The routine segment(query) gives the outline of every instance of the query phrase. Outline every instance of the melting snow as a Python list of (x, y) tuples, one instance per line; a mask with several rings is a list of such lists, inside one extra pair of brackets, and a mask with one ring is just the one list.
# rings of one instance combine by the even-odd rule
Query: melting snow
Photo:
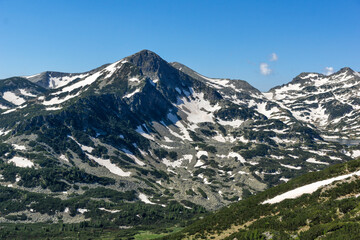
[(317, 164), (329, 165), (329, 163), (325, 162), (318, 161), (314, 158), (310, 158), (305, 161), (307, 162)]
[(148, 133), (144, 131), (144, 127), (147, 131), (148, 130), (146, 126), (144, 124), (137, 126), (137, 127), (135, 131), (142, 135), (144, 137), (150, 140), (151, 140), (155, 141), (154, 137), (149, 134)]
[(35, 95), (29, 92), (25, 89), (19, 89), (20, 93), (25, 96), (34, 97), (38, 96), (36, 95)]
[(273, 107), (269, 110), (266, 109), (267, 103), (268, 102), (264, 102), (262, 103), (258, 103), (257, 106), (257, 111), (262, 114), (266, 116), (267, 118), (271, 118), (272, 114), (280, 111), (277, 107)]
[(88, 146), (83, 145), (76, 141), (75, 138), (74, 138), (71, 136), (68, 137), (70, 138), (76, 142), (80, 147), (83, 151), (90, 153), (93, 151), (93, 148)]
[(227, 121), (220, 119), (219, 118), (218, 123), (222, 125), (226, 125), (234, 127), (240, 127), (241, 125), (244, 121), (245, 120), (236, 119), (238, 120)]
[(0, 104), (0, 109), (4, 110), (9, 108)]
[(220, 109), (221, 107), (217, 104), (213, 106), (210, 103), (210, 102), (204, 99), (204, 94), (202, 93), (193, 93), (194, 100), (190, 100), (190, 101), (186, 98), (181, 99), (181, 103), (177, 106), (181, 109), (182, 109), (187, 116), (187, 120), (192, 123), (210, 122), (214, 122), (213, 117), (213, 112)]
[(7, 101), (12, 103), (16, 105), (20, 105), (24, 103), (25, 102), (27, 102), (24, 99), (14, 94), (13, 92), (7, 91), (8, 92), (4, 92), (2, 97)]
[(173, 141), (169, 138), (165, 136), (164, 137), (165, 142), (170, 142), (168, 143), (173, 142), (175, 141)]
[(360, 150), (353, 150), (352, 153), (352, 157), (355, 158), (359, 157), (360, 155)]
[(181, 166), (182, 162), (185, 159), (180, 159), (175, 161), (171, 161), (165, 158), (163, 158), (162, 161), (167, 167), (170, 166), (174, 168), (179, 167)]
[(30, 167), (34, 166), (34, 163), (27, 159), (23, 157), (14, 156), (13, 158), (9, 160), (10, 163), (14, 163), (16, 165), (14, 166), (20, 167), (27, 168), (25, 167)]
[(99, 164), (105, 167), (111, 172), (119, 176), (125, 177), (129, 177), (131, 174), (131, 172), (126, 172), (121, 169), (116, 165), (110, 162), (110, 160), (98, 158), (87, 153), (85, 154), (92, 160), (93, 160)]
[(138, 88), (136, 90), (122, 97), (125, 98), (130, 98), (137, 93), (141, 91), (140, 90), (142, 89)]
[(119, 210), (111, 210), (103, 208), (99, 208), (99, 210), (105, 211), (111, 213), (117, 213), (121, 211)]
[(282, 177), (281, 176), (280, 181), (288, 182), (290, 179)]
[(205, 163), (200, 160), (198, 160), (194, 166), (194, 168), (199, 167), (204, 165)]
[(58, 92), (54, 93), (55, 94), (59, 94), (67, 92), (70, 92), (74, 90), (91, 84), (97, 80), (101, 75), (104, 70), (95, 73), (89, 76), (88, 76), (84, 79), (71, 85), (65, 87)]
[(4, 131), (4, 129), (0, 129), (0, 136), (2, 136), (8, 134), (11, 130)]
[(301, 169), (300, 165), (299, 167), (297, 167), (290, 165), (282, 164), (280, 163), (281, 166), (291, 169), (299, 170)]
[(21, 176), (17, 175), (16, 174), (16, 178), (15, 181), (18, 182), (21, 180)]
[(271, 204), (278, 203), (286, 199), (294, 199), (304, 194), (310, 194), (322, 187), (330, 184), (336, 181), (342, 180), (352, 176), (354, 175), (358, 176), (360, 175), (360, 171), (359, 171), (352, 173), (335, 177), (329, 179), (316, 182), (297, 188), (279, 195), (271, 199), (266, 200), (261, 204), (267, 204), (267, 203)]
[(230, 157), (237, 158), (237, 160), (241, 162), (241, 163), (245, 163), (246, 162), (244, 158), (239, 154), (234, 152), (230, 152), (228, 155), (229, 159)]
[(65, 155), (61, 155), (59, 158), (67, 162), (69, 162), (69, 161)]
[(196, 155), (197, 157), (198, 158), (199, 158), (204, 155), (207, 156), (208, 156), (208, 153), (205, 151), (198, 151)]
[(139, 199), (144, 202), (144, 203), (149, 204), (155, 205), (155, 203), (151, 202), (148, 197), (149, 196), (144, 195), (146, 194), (140, 193), (139, 195)]
[(187, 154), (183, 155), (183, 157), (184, 159), (189, 161), (189, 163), (192, 161), (193, 157), (194, 156), (190, 154)]
[(46, 111), (53, 111), (62, 109), (62, 107), (50, 107), (46, 108)]
[(74, 80), (78, 78), (83, 78), (89, 75), (87, 74), (80, 74), (78, 75), (67, 76), (59, 77), (54, 77), (50, 76), (49, 81), (49, 87), (53, 89), (55, 88), (59, 88), (66, 85)]
[(85, 209), (79, 208), (76, 210), (82, 214), (86, 213), (87, 211), (88, 213), (88, 209)]
[(122, 153), (123, 152), (129, 157), (135, 161), (138, 165), (143, 166), (145, 165), (145, 163), (138, 159), (133, 153), (126, 149), (121, 149)]
[(26, 150), (26, 147), (21, 145), (13, 144), (11, 145), (15, 148), (13, 149), (20, 150)]
[(139, 77), (133, 77), (127, 80), (130, 82), (139, 82), (141, 81), (137, 78)]
[(67, 95), (67, 96), (63, 98), (55, 97), (50, 100), (46, 101), (45, 101), (41, 104), (46, 105), (56, 105), (67, 101), (75, 97), (79, 96), (81, 92), (80, 91), (78, 92), (74, 95)]

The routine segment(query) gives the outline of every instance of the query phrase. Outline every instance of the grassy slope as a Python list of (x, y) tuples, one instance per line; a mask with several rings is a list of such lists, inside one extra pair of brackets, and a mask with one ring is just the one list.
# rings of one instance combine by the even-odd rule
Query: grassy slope
[[(336, 239), (346, 235), (346, 239), (355, 239), (360, 236), (360, 222), (358, 224), (360, 211), (360, 200), (353, 196), (360, 193), (360, 181), (355, 178), (350, 182), (338, 185), (334, 188), (324, 191), (319, 190), (311, 195), (307, 194), (292, 200), (285, 200), (280, 203), (271, 205), (267, 204), (266, 205), (258, 204), (266, 200), (287, 191), (309, 183), (356, 171), (360, 168), (360, 160), (356, 160), (345, 163), (334, 165), (322, 171), (318, 172), (309, 173), (292, 180), (286, 183), (224, 208), (187, 227), (181, 232), (164, 237), (163, 239), (182, 239), (186, 238), (199, 239), (265, 239), (265, 235), (272, 235), (274, 239), (288, 239), (293, 237), (299, 239), (314, 239), (322, 235), (324, 239)], [(343, 196), (347, 198), (339, 199)]]

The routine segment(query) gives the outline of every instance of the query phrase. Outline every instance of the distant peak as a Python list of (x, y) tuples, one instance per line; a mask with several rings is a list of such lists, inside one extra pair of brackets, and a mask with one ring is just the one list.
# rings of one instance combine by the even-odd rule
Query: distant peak
[(139, 68), (143, 74), (151, 78), (158, 78), (158, 75), (159, 71), (167, 71), (168, 68), (171, 67), (168, 63), (155, 53), (149, 50), (143, 50), (141, 51), (136, 53), (130, 56), (125, 58), (125, 60), (133, 64)]
[(143, 50), (142, 50), (134, 54), (129, 56), (129, 57), (126, 58), (129, 59), (135, 59), (139, 58), (146, 59), (156, 58), (157, 59), (161, 59), (161, 57), (154, 52), (153, 52), (149, 50), (145, 49)]
[(338, 72), (334, 73), (337, 74), (347, 72), (354, 73), (355, 71), (348, 67), (345, 67), (341, 68)]

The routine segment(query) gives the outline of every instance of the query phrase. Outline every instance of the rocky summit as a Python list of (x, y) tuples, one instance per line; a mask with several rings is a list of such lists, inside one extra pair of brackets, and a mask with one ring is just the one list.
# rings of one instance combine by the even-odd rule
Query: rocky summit
[(359, 100), (360, 74), (346, 67), (329, 76), (316, 73), (302, 73), (287, 84), (276, 87), (264, 94), (243, 80), (219, 79), (206, 77), (180, 63), (168, 63), (152, 51), (144, 50), (133, 55), (84, 73), (45, 72), (32, 76), (16, 77), (0, 80), (0, 182), (1, 186), (0, 221), (5, 222), (19, 221), (28, 222), (82, 222), (86, 220), (102, 219), (126, 227), (152, 222), (154, 217), (149, 213), (155, 209), (159, 219), (170, 213), (174, 214), (165, 221), (190, 218), (196, 214), (219, 208), (289, 180), (304, 173), (318, 171), (332, 164), (347, 161), (360, 156), (360, 149), (358, 145), (360, 104)]

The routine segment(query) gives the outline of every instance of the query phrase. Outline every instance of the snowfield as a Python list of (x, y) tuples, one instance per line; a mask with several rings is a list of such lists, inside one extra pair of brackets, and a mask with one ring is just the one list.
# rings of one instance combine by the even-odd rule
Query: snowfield
[(265, 200), (267, 201), (262, 202), (262, 204), (273, 204), (278, 203), (286, 199), (294, 199), (299, 197), (303, 195), (304, 194), (310, 194), (316, 191), (320, 188), (327, 185), (331, 184), (336, 181), (342, 180), (350, 177), (354, 175), (359, 176), (360, 176), (360, 171), (358, 171), (352, 173), (335, 177), (329, 179), (316, 182), (297, 188), (279, 195), (271, 199)]
[(119, 176), (125, 177), (129, 177), (131, 174), (131, 172), (126, 172), (121, 169), (116, 165), (110, 162), (110, 160), (102, 159), (91, 155), (87, 153), (85, 154), (92, 160), (93, 160), (99, 164), (107, 168), (110, 172)]
[(4, 92), (2, 97), (7, 101), (12, 103), (16, 105), (20, 105), (26, 102), (25, 99), (22, 98), (14, 94), (13, 92), (7, 91), (8, 92)]
[(14, 163), (15, 165), (15, 166), (24, 168), (29, 167), (33, 167), (34, 165), (35, 164), (28, 159), (23, 157), (14, 156), (13, 158), (9, 160), (9, 163)]
[(139, 195), (139, 199), (143, 202), (147, 204), (155, 205), (155, 203), (151, 202), (148, 197), (149, 196), (144, 195), (146, 194), (140, 193)]

